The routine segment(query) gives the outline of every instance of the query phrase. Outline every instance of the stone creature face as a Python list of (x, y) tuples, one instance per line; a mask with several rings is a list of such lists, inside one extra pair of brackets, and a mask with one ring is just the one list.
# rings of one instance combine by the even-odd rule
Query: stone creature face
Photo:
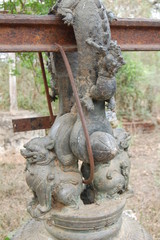
[(115, 164), (111, 162), (111, 164), (109, 165), (105, 165), (105, 164), (100, 166), (95, 170), (94, 185), (94, 186), (97, 191), (96, 199), (98, 200), (101, 196), (108, 197), (112, 197), (116, 196), (119, 192), (123, 191), (125, 184), (125, 180), (120, 171), (120, 169), (119, 164)]
[(52, 190), (54, 186), (54, 171), (53, 171), (55, 155), (53, 151), (54, 146), (54, 142), (48, 137), (45, 137), (41, 138), (35, 138), (23, 146), (26, 149), (22, 149), (21, 152), (22, 156), (27, 160), (26, 169), (26, 181), (28, 185), (33, 192), (34, 196), (33, 201), (30, 202), (28, 206), (28, 211), (31, 215), (33, 217), (37, 218), (51, 209), (52, 194)]
[(125, 64), (123, 57), (121, 53), (121, 50), (119, 46), (118, 46), (116, 41), (111, 41), (110, 46), (108, 50), (108, 52), (107, 52), (105, 57), (103, 57), (103, 67), (104, 65), (109, 75), (114, 76), (115, 76), (115, 75), (118, 71), (121, 66)]
[(22, 156), (26, 159), (29, 164), (41, 163), (49, 159), (51, 160), (53, 157), (53, 160), (55, 156), (54, 154), (51, 150), (54, 148), (54, 144), (52, 140), (48, 137), (45, 137), (41, 138), (35, 138), (31, 140), (31, 141), (24, 145), (24, 148), (26, 149), (22, 149), (21, 152)]
[(130, 134), (123, 129), (117, 128), (118, 129), (114, 129), (114, 137), (116, 138), (118, 146), (119, 146), (119, 150), (123, 150), (127, 151), (129, 146), (129, 142), (131, 138)]
[(28, 185), (33, 192), (34, 196), (33, 201), (29, 203), (28, 207), (28, 211), (32, 217), (37, 218), (41, 217), (41, 216), (49, 211), (52, 207), (53, 199), (57, 202), (61, 203), (65, 205), (76, 205), (80, 200), (80, 195), (83, 188), (81, 175), (78, 171), (74, 172), (67, 172), (63, 171), (59, 165), (59, 162), (55, 160), (56, 156), (53, 150), (54, 146), (54, 142), (49, 136), (41, 138), (35, 138), (28, 143), (24, 145), (25, 149), (21, 150), (22, 155), (26, 158), (27, 162), (26, 171), (26, 181)]

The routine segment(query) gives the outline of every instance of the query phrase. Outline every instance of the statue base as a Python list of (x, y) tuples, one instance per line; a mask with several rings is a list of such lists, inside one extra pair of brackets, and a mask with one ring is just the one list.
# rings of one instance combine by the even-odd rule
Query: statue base
[(140, 225), (132, 218), (127, 215), (123, 211), (125, 204), (125, 199), (119, 199), (112, 200), (105, 200), (99, 204), (83, 205), (78, 208), (80, 209), (74, 209), (67, 207), (59, 208), (58, 210), (54, 209), (49, 213), (40, 219), (31, 220), (24, 226), (13, 236), (12, 240), (74, 240), (150, 240), (152, 239)]

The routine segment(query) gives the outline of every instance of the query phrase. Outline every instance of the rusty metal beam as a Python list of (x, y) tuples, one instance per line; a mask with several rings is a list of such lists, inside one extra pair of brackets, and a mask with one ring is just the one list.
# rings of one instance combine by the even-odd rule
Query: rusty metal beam
[[(69, 27), (63, 24), (63, 21), (59, 17), (51, 16), (41, 16), (19, 15), (12, 15), (0, 14), (0, 52), (36, 52), (43, 51), (48, 52), (53, 51), (57, 51), (57, 46), (56, 48), (55, 43), (57, 43), (63, 46), (66, 51), (76, 51), (76, 43), (72, 27)], [(121, 47), (125, 51), (156, 51), (160, 50), (160, 20), (140, 19), (118, 19), (118, 21), (111, 24), (112, 39), (117, 40)]]
[(41, 16), (19, 15), (6, 15), (0, 14), (0, 52), (44, 52), (42, 51), (49, 52), (56, 51), (58, 47), (55, 47), (54, 43), (58, 43), (64, 47), (66, 51), (72, 51), (76, 50), (76, 43), (72, 27), (67, 27), (69, 26), (64, 25), (61, 19), (54, 16)]
[(5, 10), (0, 10), (0, 14), (6, 14), (10, 11)]
[(160, 49), (160, 20), (142, 19), (118, 19), (118, 21), (113, 23), (111, 26), (112, 33), (112, 37), (113, 39), (117, 39), (118, 43), (121, 47), (123, 51), (159, 51)]
[[(16, 15), (8, 15), (0, 14), (0, 52), (38, 52), (42, 51), (49, 52), (56, 51), (58, 50), (55, 43), (61, 44), (66, 51), (76, 51), (76, 41), (74, 35), (73, 29), (63, 24), (63, 21), (59, 17), (51, 16), (38, 16)], [(118, 21), (111, 24), (112, 39), (117, 40), (121, 47), (125, 51), (156, 51), (160, 50), (160, 20), (138, 19), (118, 19)], [(39, 129), (45, 129), (50, 128), (53, 123), (50, 119), (50, 117), (41, 117), (37, 118), (13, 120), (13, 126), (15, 132), (23, 131), (27, 131)]]
[(12, 120), (13, 128), (14, 132), (19, 132), (35, 130), (42, 129), (47, 129), (51, 128), (52, 124), (53, 124), (56, 117), (55, 115), (53, 121), (50, 120), (52, 119), (48, 116), (45, 117), (38, 117), (30, 118), (16, 119)]

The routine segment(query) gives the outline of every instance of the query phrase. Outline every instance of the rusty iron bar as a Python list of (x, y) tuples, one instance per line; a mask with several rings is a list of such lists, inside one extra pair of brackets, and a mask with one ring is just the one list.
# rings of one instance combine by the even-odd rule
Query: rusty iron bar
[(73, 30), (73, 28), (63, 24), (63, 21), (58, 17), (53, 16), (49, 15), (44, 16), (22, 15), (8, 15), (0, 14), (0, 52), (51, 52), (58, 51), (54, 44), (56, 42), (64, 47), (65, 51), (76, 51), (76, 42)]
[[(69, 27), (64, 24), (61, 18), (52, 15), (48, 16), (41, 16), (19, 15), (8, 15), (0, 14), (0, 52), (38, 52), (42, 51), (51, 52), (57, 51), (57, 48), (54, 43), (56, 42), (61, 45), (62, 45), (65, 51), (76, 51), (76, 42), (74, 34), (72, 27)], [(117, 19), (119, 20), (111, 24), (112, 39), (117, 40), (121, 47), (125, 51), (160, 51), (160, 20), (142, 19)], [(48, 119), (46, 120), (48, 125), (49, 125)], [(31, 129), (27, 128), (32, 131), (32, 126)], [(44, 126), (45, 129), (45, 123)]]
[[(60, 17), (52, 16), (54, 15), (44, 16), (18, 15), (0, 14), (0, 52), (52, 52), (57, 51), (55, 44), (56, 43), (62, 46), (65, 51), (76, 51), (76, 42), (74, 34), (73, 28), (65, 25)], [(112, 23), (111, 26), (112, 39), (117, 41), (123, 51), (160, 51), (160, 20), (142, 19), (119, 19)]]
[[(53, 120), (52, 122), (50, 116), (45, 116), (43, 117), (34, 117), (30, 118), (14, 119), (12, 120), (13, 130), (15, 132), (23, 132), (35, 130), (42, 129), (50, 129), (53, 123)], [(54, 116), (54, 121), (56, 117), (57, 116)]]
[(0, 10), (0, 14), (8, 14), (9, 11), (5, 10)]
[(51, 121), (54, 122), (55, 117), (54, 117), (51, 104), (49, 92), (48, 87), (46, 75), (44, 66), (43, 57), (41, 52), (38, 53), (39, 56), (40, 64), (42, 72), (43, 79), (45, 88), (46, 95), (48, 107), (50, 115)]
[(67, 57), (64, 50), (63, 49), (61, 45), (56, 44), (60, 51), (66, 67), (70, 81), (74, 95), (77, 107), (82, 124), (83, 129), (86, 140), (87, 149), (89, 157), (90, 167), (90, 175), (88, 179), (83, 181), (83, 183), (87, 184), (91, 184), (93, 180), (94, 176), (94, 160), (91, 146), (90, 141), (89, 135), (85, 119), (84, 115), (80, 101), (77, 90), (75, 84), (73, 74)]
[(123, 51), (159, 51), (160, 49), (160, 21), (159, 19), (155, 20), (151, 19), (125, 19), (121, 18), (111, 24), (112, 39), (117, 40), (118, 43)]

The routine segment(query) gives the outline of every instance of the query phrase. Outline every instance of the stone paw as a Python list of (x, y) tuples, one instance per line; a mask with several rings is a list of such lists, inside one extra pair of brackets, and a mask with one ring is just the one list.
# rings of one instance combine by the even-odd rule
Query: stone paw
[(64, 23), (68, 25), (68, 26), (73, 25), (73, 17), (71, 13), (67, 13), (66, 15), (67, 16), (63, 18)]
[(38, 210), (43, 213), (44, 213), (48, 212), (51, 208), (48, 206), (41, 206), (40, 203), (37, 207), (37, 211)]

